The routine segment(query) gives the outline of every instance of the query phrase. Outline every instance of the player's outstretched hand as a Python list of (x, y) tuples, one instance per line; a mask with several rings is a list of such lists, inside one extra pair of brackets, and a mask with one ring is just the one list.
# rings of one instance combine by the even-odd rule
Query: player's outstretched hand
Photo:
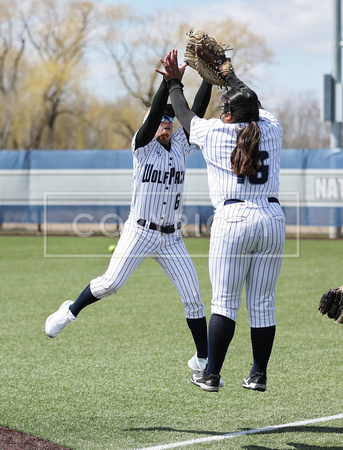
[(185, 71), (187, 64), (183, 64), (180, 68), (178, 64), (178, 60), (177, 49), (172, 49), (174, 50), (169, 51), (164, 60), (161, 57), (160, 61), (165, 70), (163, 71), (157, 69), (154, 70), (164, 76), (165, 80), (168, 81), (172, 79), (177, 79), (181, 80)]

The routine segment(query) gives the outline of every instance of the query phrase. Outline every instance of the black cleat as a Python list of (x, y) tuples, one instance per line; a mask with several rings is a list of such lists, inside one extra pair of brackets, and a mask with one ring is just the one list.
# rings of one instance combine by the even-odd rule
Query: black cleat
[(251, 371), (249, 375), (249, 376), (244, 379), (242, 383), (242, 386), (247, 389), (255, 390), (260, 391), (266, 391), (266, 385), (267, 379), (265, 374), (257, 372), (253, 375)]
[(220, 375), (214, 375), (212, 374), (208, 376), (206, 376), (205, 370), (201, 371), (193, 371), (190, 378), (191, 382), (196, 385), (200, 387), (204, 390), (210, 392), (217, 392), (219, 391), (220, 383)]

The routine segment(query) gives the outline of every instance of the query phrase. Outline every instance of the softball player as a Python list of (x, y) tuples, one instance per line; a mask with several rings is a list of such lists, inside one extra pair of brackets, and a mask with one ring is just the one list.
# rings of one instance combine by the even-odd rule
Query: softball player
[(232, 89), (222, 96), (223, 108), (221, 118), (208, 120), (198, 117), (188, 107), (183, 94), (181, 81), (185, 66), (178, 68), (177, 51), (173, 50), (167, 56), (165, 61), (161, 60), (165, 70), (163, 74), (168, 83), (170, 96), (179, 121), (190, 134), (190, 142), (201, 148), (207, 164), (210, 195), (215, 211), (211, 232), (209, 259), (209, 268), (212, 287), (211, 319), (209, 326), (209, 340), (208, 363), (206, 370), (192, 372), (191, 382), (208, 391), (219, 391), (220, 373), (228, 347), (233, 337), (244, 284), (246, 293), (246, 304), (249, 316), (253, 357), (253, 365), (250, 373), (242, 382), (244, 388), (265, 391), (267, 366), (272, 349), (275, 333), (275, 296), (277, 280), (280, 272), (285, 238), (285, 217), (278, 200), (281, 147), (282, 136), (280, 124), (274, 116), (262, 108), (255, 93), (242, 82), (232, 72), (224, 74)]
[[(181, 127), (173, 133), (174, 111), (172, 107), (167, 101), (169, 95), (166, 82), (163, 80), (152, 102), (152, 106), (141, 127), (132, 139), (133, 164), (132, 199), (129, 217), (125, 224), (119, 240), (106, 271), (103, 275), (92, 280), (75, 302), (69, 301), (64, 302), (60, 309), (47, 318), (45, 328), (48, 337), (56, 337), (65, 326), (74, 321), (81, 310), (88, 305), (117, 292), (125, 284), (132, 273), (146, 258), (151, 257), (159, 264), (175, 286), (180, 295), (185, 308), (185, 315), (194, 340), (197, 352), (189, 362), (190, 368), (194, 370), (206, 366), (207, 350), (207, 330), (205, 308), (202, 300), (195, 268), (183, 241), (181, 231), (181, 220), (186, 164), (187, 157), (195, 150), (195, 146), (189, 144), (188, 136)], [(193, 109), (198, 115), (203, 116), (210, 99), (212, 86), (204, 81), (195, 98)]]

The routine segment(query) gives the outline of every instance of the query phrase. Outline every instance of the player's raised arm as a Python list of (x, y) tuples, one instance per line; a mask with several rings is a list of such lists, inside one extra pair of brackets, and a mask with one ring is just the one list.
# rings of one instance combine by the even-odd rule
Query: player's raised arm
[(148, 144), (153, 138), (160, 124), (163, 113), (166, 106), (169, 94), (169, 93), (165, 79), (164, 81), (163, 79), (155, 95), (149, 112), (147, 116), (142, 125), (138, 131), (136, 135), (135, 142), (135, 149), (142, 147)]
[(198, 117), (203, 118), (205, 114), (211, 98), (212, 86), (212, 85), (204, 80), (203, 80), (196, 95), (194, 99), (193, 105), (191, 109)]

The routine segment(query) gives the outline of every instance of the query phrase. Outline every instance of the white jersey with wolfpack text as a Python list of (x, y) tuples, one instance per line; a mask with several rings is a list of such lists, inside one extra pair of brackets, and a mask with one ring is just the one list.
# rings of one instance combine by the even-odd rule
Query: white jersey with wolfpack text
[(240, 129), (249, 124), (224, 124), (221, 119), (212, 119), (208, 120), (194, 117), (191, 123), (190, 142), (199, 146), (202, 151), (207, 164), (208, 172), (208, 181), (211, 200), (214, 207), (216, 207), (225, 200), (232, 199), (251, 200), (263, 197), (278, 197), (279, 189), (279, 180), (280, 158), (282, 136), (281, 127), (277, 119), (270, 113), (260, 108), (260, 119), (257, 123), (261, 131), (261, 138), (259, 144), (260, 155), (263, 163), (255, 177), (238, 176), (232, 173), (230, 158), (235, 147), (237, 134)]
[[(146, 258), (151, 258), (158, 263), (172, 282), (180, 295), (185, 307), (185, 314), (187, 319), (197, 319), (205, 317), (205, 307), (202, 301), (197, 274), (193, 263), (182, 238), (181, 229), (176, 226), (180, 221), (182, 206), (186, 164), (186, 157), (196, 149), (189, 144), (182, 128), (179, 128), (172, 136), (170, 153), (154, 138), (148, 145), (135, 150), (135, 137), (132, 144), (133, 154), (133, 161), (132, 200), (130, 213), (111, 258), (108, 268), (103, 275), (92, 280), (90, 286), (92, 294), (98, 298), (103, 298), (115, 293), (126, 284), (129, 277), (141, 264)], [(154, 224), (167, 226), (174, 225), (176, 231), (168, 233), (150, 227)], [(140, 224), (140, 218), (145, 221)]]
[(172, 134), (170, 153), (165, 149), (155, 138), (145, 146), (134, 150), (135, 135), (132, 142), (132, 146), (134, 158), (133, 165), (132, 194), (131, 213), (148, 221), (161, 225), (177, 224), (180, 220), (183, 204), (183, 196), (186, 166), (186, 159), (195, 150), (195, 146), (189, 144), (183, 128), (179, 128), (176, 132)]

